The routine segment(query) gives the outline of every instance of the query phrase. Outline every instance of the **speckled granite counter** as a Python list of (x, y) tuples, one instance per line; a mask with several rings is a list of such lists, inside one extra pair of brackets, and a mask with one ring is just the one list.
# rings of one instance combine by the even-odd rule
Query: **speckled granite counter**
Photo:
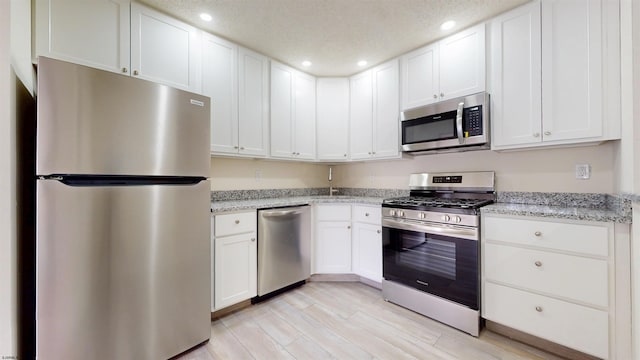
[(623, 196), (603, 194), (543, 193), (508, 192), (498, 193), (498, 203), (481, 208), (482, 214), (493, 213), (498, 214), (532, 216), (563, 219), (583, 220), (607, 222), (628, 223), (632, 222), (631, 201)]
[(384, 198), (380, 197), (341, 196), (317, 195), (319, 196), (300, 196), (272, 198), (241, 200), (215, 201), (211, 202), (211, 208), (213, 213), (232, 211), (278, 207), (302, 205), (306, 204), (329, 203), (363, 204), (372, 205), (381, 205)]

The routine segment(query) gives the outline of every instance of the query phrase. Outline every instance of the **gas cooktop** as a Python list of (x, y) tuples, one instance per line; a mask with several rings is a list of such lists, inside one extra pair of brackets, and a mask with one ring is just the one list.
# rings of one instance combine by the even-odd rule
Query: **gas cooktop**
[(385, 199), (383, 203), (390, 206), (408, 208), (450, 208), (475, 209), (493, 203), (493, 200), (487, 199), (471, 199), (449, 198), (429, 197), (409, 196), (405, 197)]

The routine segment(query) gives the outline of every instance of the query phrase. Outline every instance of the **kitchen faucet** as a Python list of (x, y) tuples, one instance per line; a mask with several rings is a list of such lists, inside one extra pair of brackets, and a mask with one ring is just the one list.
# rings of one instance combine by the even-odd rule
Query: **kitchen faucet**
[(333, 196), (335, 194), (333, 193), (338, 193), (339, 191), (338, 189), (334, 189), (332, 185), (332, 167), (329, 167), (329, 174), (328, 179), (330, 187), (329, 188), (329, 196)]

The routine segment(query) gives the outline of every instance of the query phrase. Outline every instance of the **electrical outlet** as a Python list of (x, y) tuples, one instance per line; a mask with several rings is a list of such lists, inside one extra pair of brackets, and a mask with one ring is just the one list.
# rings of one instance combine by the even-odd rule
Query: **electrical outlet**
[(262, 174), (261, 170), (256, 170), (255, 173), (255, 178), (256, 182), (260, 182), (262, 178)]
[(575, 175), (576, 179), (587, 180), (585, 179), (590, 179), (590, 177), (591, 169), (589, 164), (577, 164), (575, 167)]

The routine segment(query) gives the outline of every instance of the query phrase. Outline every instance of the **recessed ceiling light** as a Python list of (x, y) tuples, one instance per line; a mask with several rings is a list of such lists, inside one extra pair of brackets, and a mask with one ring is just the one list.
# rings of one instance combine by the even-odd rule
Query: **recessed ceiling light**
[(302, 64), (304, 67), (308, 67), (312, 65), (312, 63), (310, 61), (306, 60), (302, 62)]
[(201, 19), (205, 21), (210, 21), (212, 20), (212, 16), (209, 14), (205, 13), (201, 13), (200, 16)]
[(443, 30), (448, 30), (454, 27), (456, 23), (454, 22), (456, 21), (448, 20), (450, 21), (445, 21), (445, 22), (441, 24), (440, 28)]
[(359, 61), (357, 63), (358, 66), (362, 67), (367, 65), (367, 61), (363, 60)]

